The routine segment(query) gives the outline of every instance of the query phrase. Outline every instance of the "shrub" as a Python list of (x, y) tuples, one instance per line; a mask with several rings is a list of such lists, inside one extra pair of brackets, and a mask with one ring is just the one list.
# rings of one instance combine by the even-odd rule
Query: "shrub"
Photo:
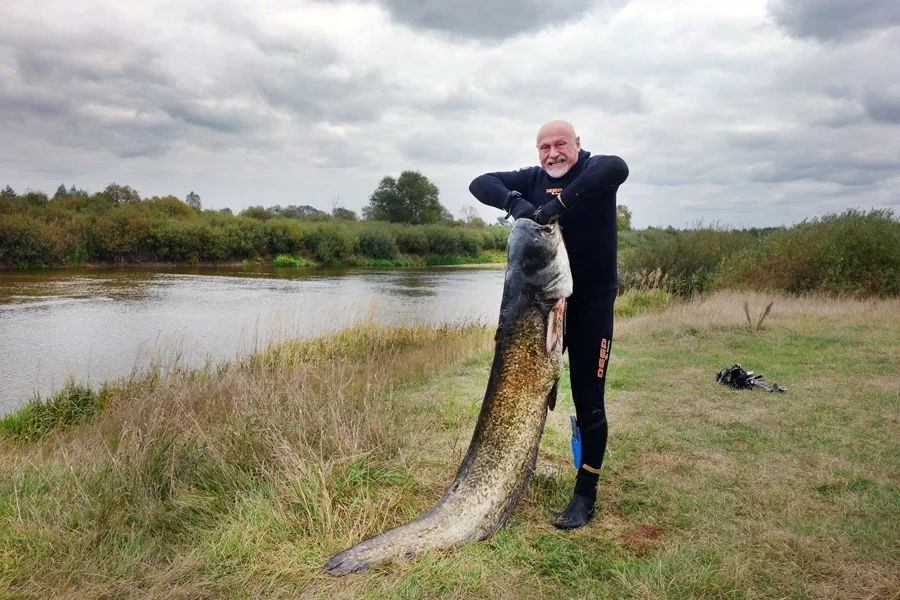
[(481, 234), (478, 230), (466, 229), (461, 229), (458, 231), (459, 241), (459, 248), (465, 255), (474, 256), (481, 252), (483, 245), (483, 238)]
[(36, 219), (30, 217), (18, 215), (0, 215), (0, 260), (14, 266), (23, 266), (41, 262), (47, 251), (47, 243), (43, 237), (41, 223)]
[(424, 255), (428, 253), (429, 247), (429, 243), (428, 238), (425, 233), (421, 228), (408, 227), (396, 231), (396, 241), (399, 251), (409, 254)]
[(353, 239), (345, 226), (341, 224), (325, 224), (310, 231), (304, 238), (304, 246), (319, 259), (325, 262), (330, 262), (343, 259), (350, 255), (354, 249)]
[(423, 229), (428, 242), (428, 251), (433, 254), (445, 255), (458, 253), (460, 246), (460, 237), (457, 231), (446, 226), (428, 226)]
[[(191, 222), (180, 219), (155, 219), (150, 222), (147, 242), (151, 251), (156, 259), (165, 261), (184, 262), (198, 259), (201, 249), (205, 246), (198, 234), (196, 221)], [(205, 238), (213, 236), (201, 236)]]
[(122, 205), (110, 211), (97, 220), (94, 227), (93, 236), (98, 250), (104, 257), (120, 260), (136, 258), (149, 250), (148, 241), (149, 225), (147, 219), (135, 205)]
[(488, 229), (492, 239), (491, 248), (504, 251), (506, 250), (511, 229), (511, 228), (503, 226), (493, 226)]
[(303, 230), (301, 225), (298, 221), (289, 219), (275, 219), (265, 222), (266, 246), (268, 253), (273, 255), (278, 254), (294, 254), (300, 251), (302, 247)]
[(686, 296), (696, 292), (706, 291), (711, 286), (711, 276), (723, 261), (734, 253), (756, 243), (756, 238), (746, 231), (729, 231), (716, 227), (699, 227), (695, 229), (679, 230), (669, 228), (665, 230), (651, 229), (622, 236), (626, 241), (620, 256), (620, 264), (624, 273), (622, 279), (625, 283), (631, 278), (629, 274), (659, 272), (667, 290)]
[(715, 282), (718, 287), (748, 287), (758, 289), (775, 289), (795, 293), (818, 291), (837, 294), (891, 296), (900, 295), (900, 223), (891, 210), (873, 210), (867, 213), (851, 209), (839, 215), (827, 215), (821, 219), (805, 220), (793, 228), (777, 232), (765, 238), (757, 245), (735, 256), (724, 264)]
[(393, 237), (389, 232), (378, 229), (363, 230), (359, 234), (359, 242), (360, 252), (366, 256), (377, 259), (394, 259), (398, 254), (398, 247)]
[(172, 196), (158, 197), (155, 196), (149, 199), (145, 199), (141, 202), (147, 206), (151, 212), (161, 213), (173, 217), (196, 218), (196, 214), (193, 208), (189, 206), (176, 197)]

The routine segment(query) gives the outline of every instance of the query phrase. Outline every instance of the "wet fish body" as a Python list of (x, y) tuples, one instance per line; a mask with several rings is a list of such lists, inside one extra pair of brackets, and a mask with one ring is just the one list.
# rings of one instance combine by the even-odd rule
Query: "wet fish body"
[(520, 499), (534, 472), (538, 448), (548, 409), (555, 404), (556, 385), (562, 370), (562, 340), (565, 299), (573, 291), (568, 259), (558, 225), (542, 226), (524, 218), (515, 222), (508, 246), (508, 259), (493, 361), (486, 391), (471, 443), (452, 484), (438, 503), (421, 517), (364, 541), (332, 557), (325, 565), (324, 572), (336, 575), (365, 571), (369, 566), (394, 558), (410, 558), (432, 549), (444, 549), (489, 538), (504, 524)]

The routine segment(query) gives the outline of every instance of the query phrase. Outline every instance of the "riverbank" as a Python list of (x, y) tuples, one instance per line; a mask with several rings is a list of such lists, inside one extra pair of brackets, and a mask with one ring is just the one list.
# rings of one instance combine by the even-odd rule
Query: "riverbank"
[[(317, 573), (328, 556), (354, 542), (421, 513), (440, 497), (455, 472), (472, 432), (490, 369), (492, 326), (382, 328), (363, 326), (317, 340), (290, 343), (241, 362), (191, 372), (175, 365), (107, 389), (98, 405), (84, 398), (72, 404), (73, 424), (90, 405), (100, 409), (90, 423), (23, 434), (5, 420), (0, 437), (0, 596), (34, 598), (111, 596), (129, 598), (218, 597), (547, 597), (695, 598), (700, 597), (894, 597), (900, 589), (900, 528), (895, 517), (900, 507), (900, 369), (898, 300), (862, 301), (775, 297), (728, 292), (617, 322), (608, 382), (610, 448), (601, 476), (598, 514), (588, 528), (559, 533), (548, 523), (565, 504), (572, 485), (567, 416), (573, 412), (566, 373), (562, 379), (559, 405), (548, 421), (536, 476), (507, 526), (489, 541), (337, 580)], [(784, 395), (727, 390), (714, 383), (714, 372), (737, 361), (789, 387)], [(748, 323), (744, 303), (754, 322), (771, 300), (775, 305), (759, 329)]]
[(506, 253), (501, 251), (484, 251), (474, 255), (401, 255), (393, 259), (380, 259), (358, 256), (328, 261), (320, 261), (297, 255), (279, 255), (273, 258), (254, 260), (172, 262), (142, 261), (123, 262), (119, 261), (97, 261), (47, 266), (41, 264), (18, 268), (0, 261), (0, 272), (17, 272), (33, 270), (58, 269), (70, 270), (75, 269), (124, 268), (131, 267), (144, 268), (195, 267), (243, 267), (258, 266), (282, 268), (334, 268), (367, 267), (387, 268), (402, 267), (459, 266), (502, 265), (506, 263)]

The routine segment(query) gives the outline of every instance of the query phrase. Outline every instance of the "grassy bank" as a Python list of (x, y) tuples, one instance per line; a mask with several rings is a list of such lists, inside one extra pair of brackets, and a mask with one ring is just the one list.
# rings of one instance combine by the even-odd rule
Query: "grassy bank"
[[(572, 411), (567, 379), (543, 440), (538, 473), (508, 525), (489, 541), (337, 580), (316, 573), (328, 556), (363, 538), (418, 515), (440, 497), (468, 444), (489, 371), (493, 327), (417, 327), (393, 330), (360, 327), (329, 338), (281, 346), (226, 368), (189, 372), (172, 369), (110, 387), (79, 404), (81, 413), (28, 429), (21, 412), (5, 420), (0, 432), (0, 598), (401, 597), (890, 598), (900, 593), (900, 524), (900, 399), (899, 302), (830, 300), (723, 293), (618, 321), (608, 384), (611, 441), (602, 476), (598, 515), (590, 526), (574, 532), (557, 532), (548, 522), (564, 506), (572, 484), (566, 418)], [(737, 361), (788, 386), (787, 395), (730, 391), (714, 384), (714, 371)], [(774, 307), (758, 331), (750, 332), (743, 304), (755, 316), (773, 299)], [(83, 410), (98, 399), (103, 410)]]

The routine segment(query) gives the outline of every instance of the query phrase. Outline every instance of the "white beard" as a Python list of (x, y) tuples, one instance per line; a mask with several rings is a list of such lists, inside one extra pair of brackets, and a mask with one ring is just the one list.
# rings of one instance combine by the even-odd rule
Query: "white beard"
[(567, 159), (566, 161), (552, 165), (545, 165), (545, 170), (550, 177), (556, 179), (561, 178), (567, 174), (571, 168), (572, 164)]

